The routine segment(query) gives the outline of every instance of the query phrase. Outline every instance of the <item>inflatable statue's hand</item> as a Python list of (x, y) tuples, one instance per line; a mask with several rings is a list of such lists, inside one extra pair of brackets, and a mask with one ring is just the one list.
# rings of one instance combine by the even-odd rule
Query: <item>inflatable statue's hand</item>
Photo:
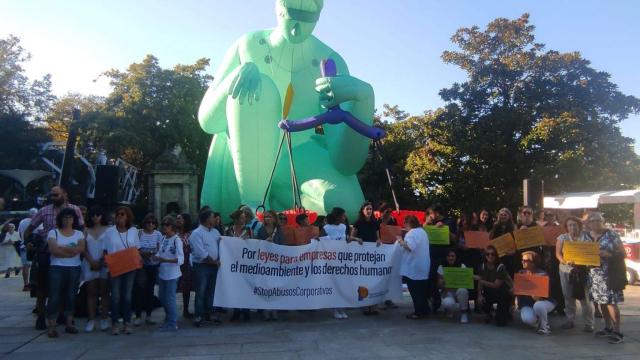
[(241, 65), (240, 70), (232, 81), (228, 90), (228, 95), (234, 99), (238, 99), (239, 103), (243, 104), (245, 97), (250, 106), (255, 101), (259, 101), (262, 86), (260, 74), (258, 67), (252, 62), (247, 62)]
[(365, 100), (373, 96), (373, 90), (369, 84), (351, 76), (345, 75), (346, 76), (326, 77), (317, 78), (315, 90), (320, 93), (321, 106), (325, 108), (331, 108), (344, 102)]

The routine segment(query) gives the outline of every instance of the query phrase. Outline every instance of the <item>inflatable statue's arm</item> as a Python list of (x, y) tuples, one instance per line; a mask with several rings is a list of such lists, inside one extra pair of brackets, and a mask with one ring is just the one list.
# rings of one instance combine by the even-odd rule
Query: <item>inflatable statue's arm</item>
[[(335, 61), (339, 76), (333, 77), (324, 77), (316, 80), (316, 90), (320, 93), (321, 105), (328, 109), (339, 104), (343, 110), (348, 111), (355, 117), (367, 125), (372, 125), (375, 108), (375, 101), (373, 89), (371, 85), (350, 75), (346, 64), (340, 55), (335, 53), (330, 56)], [(345, 124), (341, 123), (337, 125), (329, 125), (324, 127), (325, 134), (332, 163), (339, 172), (345, 175), (352, 175), (357, 173), (364, 164), (368, 155), (370, 139), (356, 132)]]
[(237, 100), (241, 103), (246, 99), (249, 103), (259, 100), (260, 86), (260, 76), (257, 66), (251, 62), (242, 63), (240, 55), (239, 45), (243, 40), (241, 39), (228, 50), (214, 77), (214, 80), (205, 94), (201, 103), (198, 114), (199, 123), (204, 131), (208, 133), (213, 134), (224, 132), (227, 128), (226, 111), (226, 103), (229, 96)]

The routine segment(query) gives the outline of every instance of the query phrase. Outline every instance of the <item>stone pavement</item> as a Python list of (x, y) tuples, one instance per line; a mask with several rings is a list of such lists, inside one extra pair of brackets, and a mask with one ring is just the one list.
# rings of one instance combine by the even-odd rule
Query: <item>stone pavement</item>
[[(480, 359), (635, 359), (640, 357), (640, 286), (629, 286), (625, 292), (626, 302), (622, 307), (622, 322), (625, 344), (613, 345), (582, 332), (579, 326), (572, 330), (561, 330), (562, 317), (551, 317), (553, 332), (550, 336), (542, 336), (516, 321), (505, 329), (483, 324), (481, 315), (474, 315), (472, 323), (464, 325), (440, 315), (428, 320), (413, 321), (403, 318), (411, 310), (411, 301), (407, 296), (398, 309), (383, 311), (376, 317), (365, 317), (357, 310), (349, 310), (349, 320), (334, 320), (329, 311), (301, 312), (294, 311), (281, 314), (281, 321), (274, 323), (261, 321), (255, 315), (252, 322), (236, 324), (226, 321), (220, 326), (209, 325), (196, 329), (188, 322), (180, 320), (180, 330), (175, 333), (159, 333), (150, 327), (136, 328), (135, 334), (114, 336), (103, 333), (69, 335), (61, 331), (59, 339), (48, 339), (46, 333), (33, 330), (34, 319), (31, 313), (34, 301), (21, 291), (21, 278), (0, 279), (0, 359), (129, 359), (152, 358), (183, 359), (309, 359)], [(159, 321), (163, 316), (163, 309), (157, 309), (152, 316)], [(85, 319), (77, 319), (78, 329), (84, 328)], [(597, 327), (602, 328), (602, 320)]]

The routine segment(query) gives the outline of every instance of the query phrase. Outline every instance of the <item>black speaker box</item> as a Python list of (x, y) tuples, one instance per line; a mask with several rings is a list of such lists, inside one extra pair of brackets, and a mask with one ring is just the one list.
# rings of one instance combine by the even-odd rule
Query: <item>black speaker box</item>
[(530, 207), (536, 211), (543, 209), (544, 205), (544, 184), (543, 180), (533, 179), (523, 179), (523, 204)]
[(123, 173), (122, 168), (114, 165), (98, 165), (96, 169), (96, 174), (95, 193), (94, 198), (97, 203), (105, 205), (114, 204), (118, 203), (120, 201), (121, 197), (120, 191), (121, 187), (120, 185)]

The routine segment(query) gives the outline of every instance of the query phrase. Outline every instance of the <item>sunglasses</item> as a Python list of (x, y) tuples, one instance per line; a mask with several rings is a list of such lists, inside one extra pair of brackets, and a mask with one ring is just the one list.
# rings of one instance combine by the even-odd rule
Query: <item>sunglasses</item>
[(532, 215), (533, 213), (529, 211), (525, 211), (523, 212), (522, 213), (522, 214), (527, 215)]
[(496, 256), (496, 253), (486, 253), (485, 256), (487, 257), (492, 256)]
[(532, 260), (526, 259), (522, 259), (521, 262), (526, 263), (530, 263), (534, 261)]

